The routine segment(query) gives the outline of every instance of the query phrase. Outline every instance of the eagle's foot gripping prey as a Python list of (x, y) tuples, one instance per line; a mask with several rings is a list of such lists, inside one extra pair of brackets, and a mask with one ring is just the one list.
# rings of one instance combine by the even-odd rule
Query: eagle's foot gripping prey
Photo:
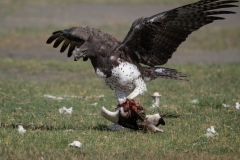
[(141, 130), (145, 132), (149, 131), (154, 133), (159, 132), (163, 132), (163, 130), (156, 127), (160, 124), (165, 125), (165, 123), (161, 116), (158, 114), (150, 115), (146, 115), (145, 110), (140, 104), (140, 103), (134, 100), (126, 100), (126, 102), (118, 105), (114, 112), (109, 111), (102, 107), (102, 116), (107, 119), (114, 123), (121, 125), (121, 126), (135, 130)]

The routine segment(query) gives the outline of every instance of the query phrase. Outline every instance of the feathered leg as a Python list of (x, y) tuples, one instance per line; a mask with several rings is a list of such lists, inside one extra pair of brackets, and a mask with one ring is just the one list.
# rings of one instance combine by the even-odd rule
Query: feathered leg
[(131, 100), (138, 96), (139, 94), (143, 94), (146, 90), (147, 91), (146, 85), (142, 78), (139, 77), (138, 79), (134, 80), (134, 85), (136, 86), (132, 93), (131, 94), (127, 96), (127, 99)]

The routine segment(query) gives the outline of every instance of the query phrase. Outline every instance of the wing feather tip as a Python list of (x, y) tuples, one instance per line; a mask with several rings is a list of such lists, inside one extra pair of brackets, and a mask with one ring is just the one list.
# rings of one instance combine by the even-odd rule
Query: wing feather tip
[(55, 31), (51, 34), (54, 35), (58, 33), (63, 33), (63, 31), (61, 30), (57, 30), (59, 31)]
[(68, 52), (67, 56), (68, 58), (72, 56), (72, 55), (73, 54)]
[(46, 44), (50, 44), (53, 43), (49, 41), (49, 38), (46, 42)]
[(50, 44), (58, 37), (55, 38), (52, 36), (51, 36), (47, 39), (46, 44)]
[(62, 50), (61, 48), (60, 53), (62, 53), (66, 50)]

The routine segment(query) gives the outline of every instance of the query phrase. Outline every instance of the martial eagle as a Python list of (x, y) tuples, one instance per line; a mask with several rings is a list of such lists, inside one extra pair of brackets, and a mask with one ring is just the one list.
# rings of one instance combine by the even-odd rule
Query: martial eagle
[(156, 78), (166, 78), (180, 80), (185, 79), (187, 76), (177, 71), (177, 70), (161, 67), (158, 65), (164, 65), (172, 56), (178, 47), (192, 32), (197, 30), (203, 26), (217, 20), (223, 20), (224, 18), (215, 15), (224, 14), (233, 14), (236, 12), (222, 10), (218, 10), (224, 8), (239, 7), (231, 3), (239, 2), (237, 0), (200, 0), (200, 1), (157, 14), (150, 17), (140, 18), (134, 21), (128, 33), (122, 42), (118, 40), (109, 34), (101, 32), (100, 30), (89, 27), (75, 27), (54, 32), (52, 34), (49, 38), (46, 43), (50, 44), (55, 40), (53, 47), (56, 48), (63, 42), (60, 52), (64, 52), (69, 46), (68, 57), (74, 56), (75, 62), (81, 58), (85, 61), (90, 60), (94, 68), (96, 74), (105, 81), (106, 85), (115, 90), (116, 96), (120, 104), (124, 103), (127, 99), (131, 100), (147, 91), (145, 82), (148, 82)]

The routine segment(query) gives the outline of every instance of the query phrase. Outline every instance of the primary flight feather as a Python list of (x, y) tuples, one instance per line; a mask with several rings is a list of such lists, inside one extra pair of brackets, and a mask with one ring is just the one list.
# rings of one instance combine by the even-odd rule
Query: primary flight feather
[(112, 36), (99, 30), (89, 27), (75, 27), (59, 31), (53, 32), (46, 43), (50, 44), (55, 40), (53, 47), (57, 48), (62, 42), (62, 46), (59, 52), (63, 52), (69, 47), (67, 57), (74, 55), (75, 62), (81, 58), (85, 61), (90, 60), (97, 75), (105, 81), (106, 85), (115, 90), (116, 96), (120, 104), (124, 103), (128, 99), (130, 100), (147, 91), (145, 82), (151, 81), (156, 78), (166, 78), (179, 80), (186, 79), (186, 75), (182, 74), (176, 70), (157, 66), (167, 63), (180, 44), (194, 31), (216, 20), (223, 20), (224, 18), (217, 16), (220, 14), (233, 14), (236, 12), (220, 10), (224, 8), (238, 7), (237, 5), (233, 5), (239, 0), (200, 0), (198, 2), (183, 6), (148, 17), (144, 18), (140, 18), (134, 21), (128, 33), (122, 42), (119, 41)]

